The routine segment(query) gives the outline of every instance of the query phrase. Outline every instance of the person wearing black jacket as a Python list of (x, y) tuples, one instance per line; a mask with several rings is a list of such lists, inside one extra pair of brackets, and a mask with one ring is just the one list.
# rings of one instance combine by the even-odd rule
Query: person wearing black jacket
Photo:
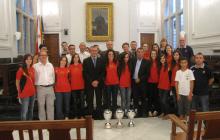
[[(141, 116), (148, 111), (147, 109), (146, 92), (146, 88), (147, 80), (149, 76), (150, 67), (150, 63), (149, 61), (144, 59), (144, 51), (142, 48), (138, 48), (137, 51), (137, 57), (131, 60), (132, 68), (132, 72), (131, 70), (132, 76), (132, 86), (133, 102), (135, 110), (137, 111), (139, 116)], [(139, 104), (140, 103), (142, 104)]]
[(102, 103), (102, 92), (104, 74), (104, 70), (103, 63), (101, 58), (97, 56), (98, 54), (98, 45), (93, 45), (95, 46), (90, 47), (90, 50), (91, 56), (85, 59), (83, 63), (83, 73), (85, 82), (85, 86), (87, 93), (88, 110), (88, 114), (90, 114), (90, 116), (93, 112), (93, 103), (94, 93), (95, 91), (96, 99), (96, 114), (98, 119), (101, 119), (102, 115), (102, 109), (101, 111)]

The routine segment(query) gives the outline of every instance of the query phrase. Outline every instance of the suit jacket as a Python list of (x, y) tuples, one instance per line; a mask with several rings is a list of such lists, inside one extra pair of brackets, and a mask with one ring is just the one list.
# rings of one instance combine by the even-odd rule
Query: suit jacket
[(94, 80), (98, 80), (99, 81), (99, 85), (100, 87), (103, 83), (104, 75), (104, 68), (102, 59), (99, 57), (97, 57), (96, 63), (96, 67), (94, 66), (93, 61), (91, 57), (87, 57), (89, 58), (84, 59), (83, 64), (83, 73), (84, 79), (86, 86), (91, 86), (91, 84)]
[[(142, 61), (138, 72), (138, 76), (141, 82), (142, 83), (146, 83), (150, 73), (150, 61), (145, 59), (142, 59)], [(131, 68), (132, 72), (132, 80), (135, 72), (135, 69), (137, 61), (137, 58), (133, 58), (131, 61), (131, 65), (132, 69)]]

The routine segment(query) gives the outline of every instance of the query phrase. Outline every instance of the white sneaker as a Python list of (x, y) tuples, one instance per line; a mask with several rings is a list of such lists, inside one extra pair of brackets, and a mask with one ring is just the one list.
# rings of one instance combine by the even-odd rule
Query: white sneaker
[(153, 115), (151, 111), (149, 111), (148, 114), (149, 117), (153, 117)]
[(154, 117), (156, 117), (158, 113), (157, 111), (154, 111), (153, 114)]

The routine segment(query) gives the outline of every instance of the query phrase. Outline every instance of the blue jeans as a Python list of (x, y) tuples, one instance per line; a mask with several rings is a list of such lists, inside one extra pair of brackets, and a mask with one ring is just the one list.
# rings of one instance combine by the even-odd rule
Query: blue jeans
[(159, 89), (159, 94), (161, 109), (161, 113), (168, 114), (169, 106), (168, 104), (169, 90), (165, 90)]
[(131, 93), (131, 88), (130, 87), (124, 88), (120, 87), (121, 99), (121, 103), (122, 109), (127, 110), (127, 112), (130, 108)]
[(193, 95), (192, 105), (192, 109), (199, 110), (199, 104), (201, 107), (201, 111), (204, 112), (209, 111), (209, 95), (197, 96), (199, 95)]
[(25, 98), (21, 98), (21, 104), (22, 102), (21, 107), (21, 120), (32, 120), (33, 118), (33, 112), (35, 100), (35, 95)]
[[(64, 92), (66, 93), (55, 93), (56, 99), (55, 104), (56, 102), (56, 119), (61, 120), (59, 119), (64, 119), (64, 117), (69, 117), (70, 105), (70, 100), (71, 94), (68, 92)], [(63, 113), (63, 105), (64, 103), (64, 107), (65, 113)]]
[(110, 109), (111, 109), (112, 106), (112, 110), (113, 112), (116, 111), (117, 107), (117, 97), (118, 89), (118, 85), (108, 85), (106, 86), (107, 96), (106, 94), (107, 108)]

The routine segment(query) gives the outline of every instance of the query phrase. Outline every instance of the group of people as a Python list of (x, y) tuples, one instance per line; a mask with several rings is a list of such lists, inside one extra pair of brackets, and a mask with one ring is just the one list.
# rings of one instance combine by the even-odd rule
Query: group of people
[(114, 113), (119, 106), (126, 112), (132, 108), (137, 112), (137, 116), (156, 116), (163, 117), (172, 112), (178, 114), (183, 120), (189, 112), (190, 108), (205, 111), (209, 111), (209, 88), (213, 81), (213, 75), (205, 61), (202, 53), (197, 53), (195, 56), (191, 47), (185, 44), (185, 38), (180, 36), (179, 45), (174, 51), (172, 46), (168, 44), (165, 38), (161, 39), (160, 46), (156, 43), (151, 46), (144, 44), (137, 49), (137, 42), (133, 41), (130, 43), (122, 43), (123, 53), (114, 50), (112, 41), (106, 42), (107, 50), (101, 51), (98, 45), (94, 45), (89, 48), (87, 48), (85, 43), (80, 43), (79, 48), (80, 52), (76, 53), (74, 45), (62, 42), (62, 47), (63, 51), (59, 61), (59, 67), (54, 67), (49, 61), (47, 51), (47, 47), (41, 44), (39, 54), (33, 57), (29, 54), (25, 54), (23, 64), (19, 69), (16, 76), (16, 83), (18, 94), (18, 98), (21, 104), (21, 120), (29, 120), (33, 119), (33, 112), (35, 97), (37, 95), (38, 109), (38, 115), (40, 120), (66, 119), (71, 118), (81, 118), (88, 114), (97, 119), (102, 119), (104, 109), (110, 109)]

